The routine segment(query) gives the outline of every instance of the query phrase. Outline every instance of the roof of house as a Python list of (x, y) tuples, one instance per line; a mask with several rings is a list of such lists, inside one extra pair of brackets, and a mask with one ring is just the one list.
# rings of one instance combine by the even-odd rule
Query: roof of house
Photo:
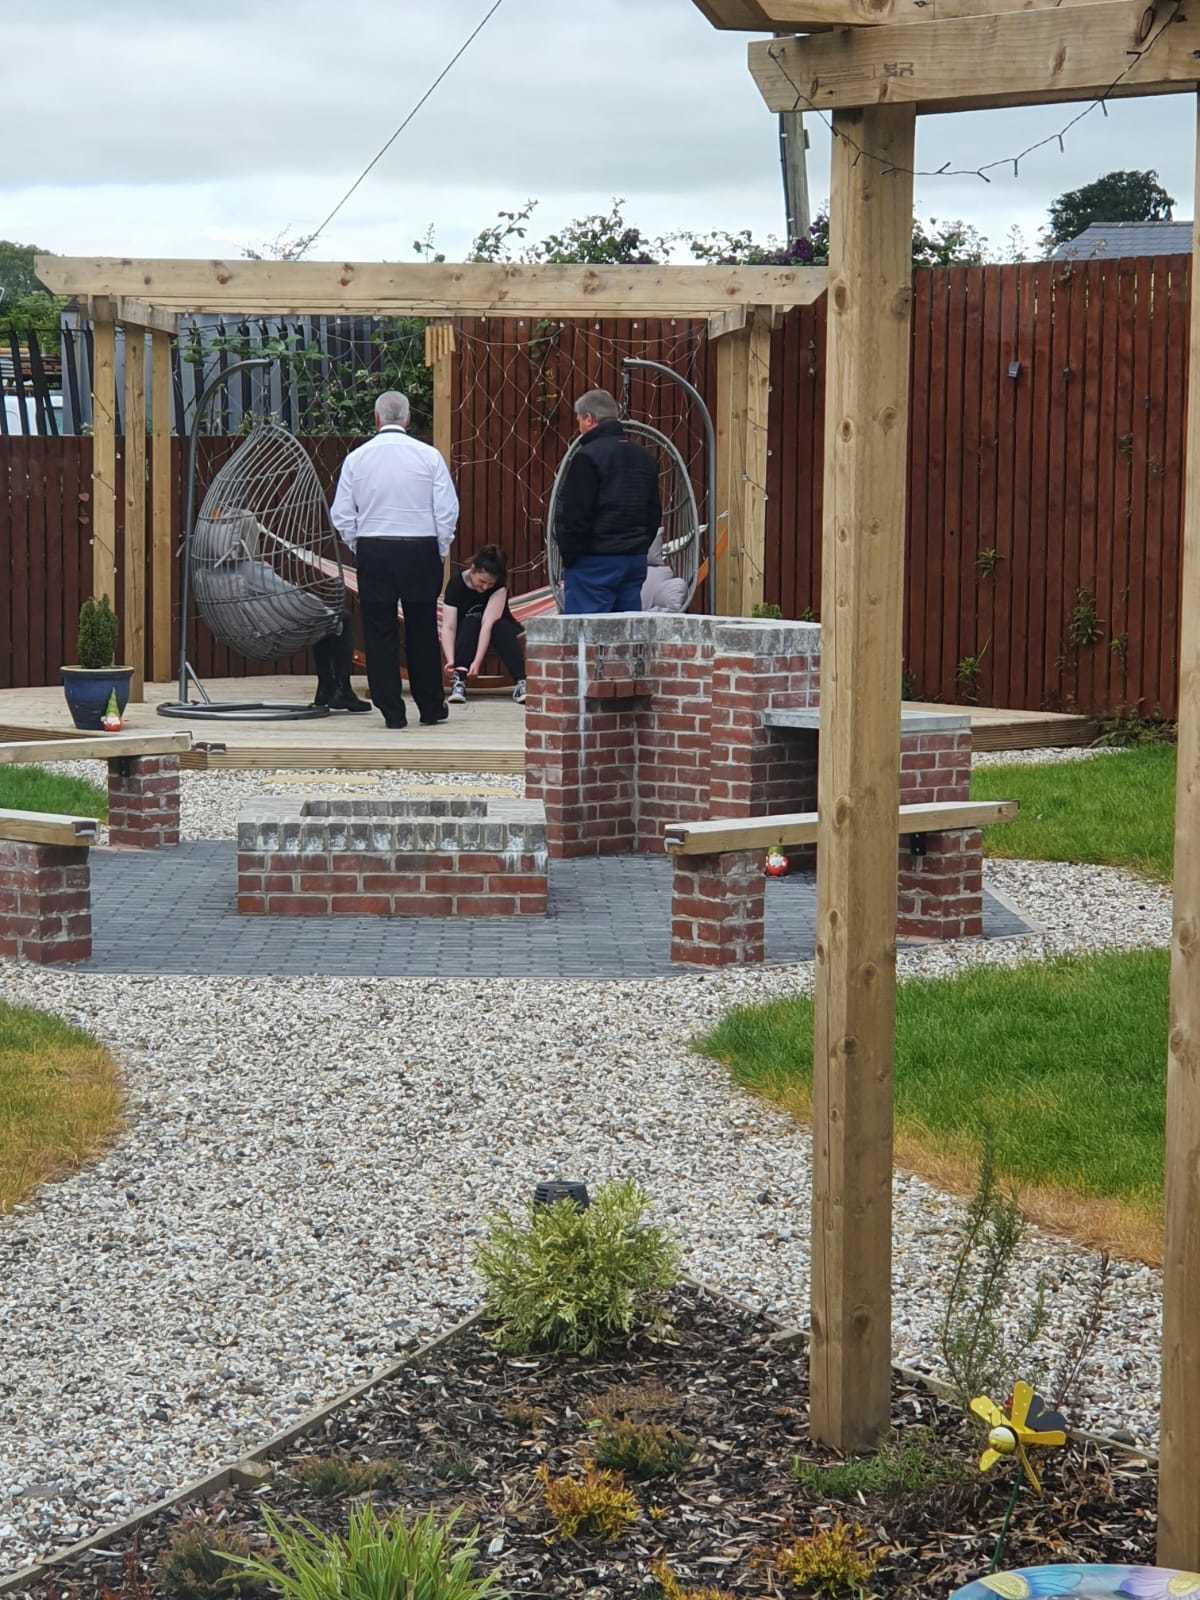
[(1114, 259), (1147, 255), (1190, 254), (1192, 247), (1193, 225), (1192, 221), (1160, 221), (1156, 222), (1094, 222), (1076, 237), (1059, 245), (1053, 253), (1054, 259)]

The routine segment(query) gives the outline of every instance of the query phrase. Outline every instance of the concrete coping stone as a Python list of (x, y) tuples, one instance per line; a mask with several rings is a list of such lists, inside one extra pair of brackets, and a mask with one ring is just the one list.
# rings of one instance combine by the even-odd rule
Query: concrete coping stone
[[(901, 736), (924, 733), (939, 734), (951, 734), (970, 731), (971, 723), (970, 715), (956, 712), (940, 713), (918, 712), (901, 712)], [(782, 709), (767, 709), (762, 716), (765, 726), (819, 731), (821, 724), (821, 713), (819, 709)]]
[(250, 802), (238, 816), (237, 845), (239, 852), (322, 855), (330, 851), (402, 854), (407, 852), (470, 851), (505, 855), (538, 853), (546, 851), (545, 809), (541, 802), (529, 800), (349, 800), (341, 796), (319, 796), (308, 799), (285, 797)]
[(789, 655), (820, 656), (820, 624), (777, 620), (662, 613), (623, 613), (611, 615), (549, 615), (527, 619), (526, 628), (527, 643), (535, 652), (538, 645), (565, 644), (605, 645), (638, 644), (650, 646), (711, 644), (720, 653), (772, 656)]

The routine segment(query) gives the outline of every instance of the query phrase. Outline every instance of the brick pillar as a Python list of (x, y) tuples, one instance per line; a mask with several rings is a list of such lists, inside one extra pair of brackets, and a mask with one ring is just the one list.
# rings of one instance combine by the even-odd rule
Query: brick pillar
[(88, 848), (0, 841), (0, 955), (44, 964), (87, 960), (92, 955), (92, 934)]
[(747, 851), (709, 856), (676, 856), (672, 892), (671, 961), (705, 967), (761, 963), (764, 958), (764, 878), (758, 852)]
[(662, 619), (663, 638), (650, 642), (645, 670), (649, 692), (637, 719), (637, 851), (657, 855), (662, 853), (664, 826), (672, 822), (704, 820), (708, 815), (708, 782), (712, 716), (710, 699), (713, 646), (711, 636), (679, 639), (671, 617)]
[(924, 835), (924, 854), (914, 854), (910, 838), (901, 838), (897, 932), (899, 937), (949, 940), (983, 935), (982, 836), (978, 829)]
[[(626, 618), (562, 618), (573, 625), (574, 636), (567, 643), (531, 637), (528, 651), (526, 718), (526, 795), (545, 805), (547, 850), (552, 859), (619, 853), (633, 849), (636, 827), (637, 715), (647, 687), (619, 630)], [(598, 637), (588, 637), (587, 623)]]
[(812, 710), (819, 706), (820, 666), (820, 631), (814, 624), (785, 624), (757, 629), (726, 624), (717, 631), (717, 654), (713, 664), (709, 812), (714, 817), (739, 817), (816, 809), (817, 796), (817, 756), (815, 731), (766, 727), (764, 717), (769, 710)]
[(171, 755), (115, 758), (108, 762), (108, 794), (109, 798), (108, 841), (111, 846), (148, 849), (178, 846), (180, 835), (180, 789), (178, 756)]

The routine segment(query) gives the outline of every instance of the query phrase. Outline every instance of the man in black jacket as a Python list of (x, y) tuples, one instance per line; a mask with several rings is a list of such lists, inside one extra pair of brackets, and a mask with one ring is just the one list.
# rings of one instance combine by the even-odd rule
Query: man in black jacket
[(611, 393), (597, 388), (579, 397), (574, 407), (582, 440), (572, 459), (560, 493), (555, 532), (564, 567), (566, 614), (640, 611), (641, 591), (647, 575), (647, 554), (659, 530), (661, 519), (657, 461), (627, 437), (619, 419), (619, 408)]

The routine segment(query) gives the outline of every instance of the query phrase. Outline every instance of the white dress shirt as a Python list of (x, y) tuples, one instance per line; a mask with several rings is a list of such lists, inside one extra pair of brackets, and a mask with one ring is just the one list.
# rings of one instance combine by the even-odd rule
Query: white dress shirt
[(333, 524), (352, 552), (359, 538), (437, 538), (441, 555), (445, 557), (454, 538), (459, 511), (458, 497), (441, 453), (433, 447), (411, 438), (399, 425), (386, 425), (370, 440), (350, 453), (343, 463), (331, 512)]

